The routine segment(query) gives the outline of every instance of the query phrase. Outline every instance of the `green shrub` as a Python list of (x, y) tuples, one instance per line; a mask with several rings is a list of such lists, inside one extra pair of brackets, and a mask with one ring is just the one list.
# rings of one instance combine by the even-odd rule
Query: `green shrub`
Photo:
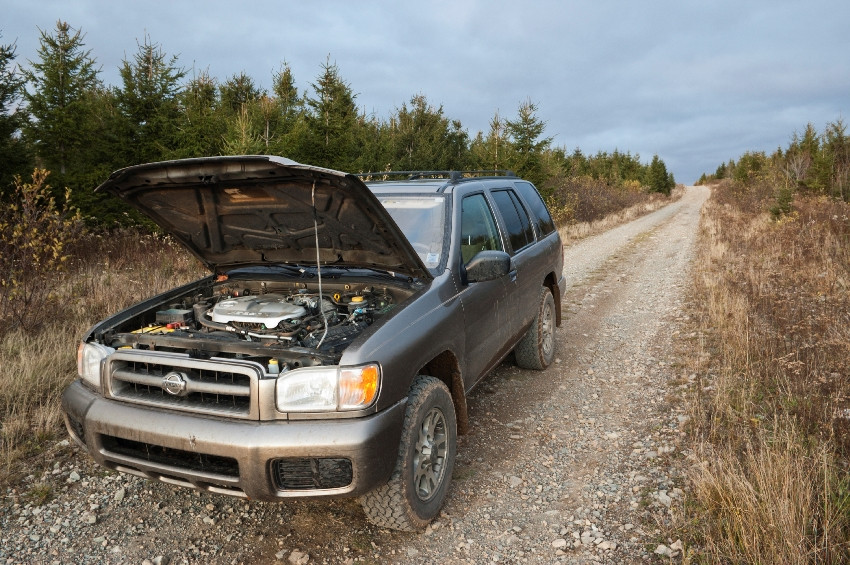
[(792, 204), (794, 199), (794, 189), (787, 186), (777, 190), (775, 197), (775, 204), (771, 206), (770, 211), (771, 214), (774, 219), (778, 219), (790, 213), (792, 208)]
[(51, 316), (52, 304), (55, 300), (55, 291), (61, 281), (57, 275), (64, 270), (68, 258), (67, 247), (75, 242), (82, 234), (83, 226), (79, 212), (68, 205), (70, 190), (66, 191), (64, 201), (59, 205), (51, 194), (50, 187), (46, 182), (49, 172), (37, 168), (33, 173), (31, 183), (24, 183), (18, 176), (8, 202), (3, 202), (0, 211), (0, 334), (16, 327), (31, 330), (39, 326)]
[(564, 225), (575, 222), (593, 222), (633, 206), (647, 202), (652, 198), (637, 181), (626, 181), (620, 185), (613, 186), (607, 181), (586, 176), (573, 177), (564, 175), (560, 175), (548, 180), (544, 188), (548, 194), (547, 203), (557, 224)]

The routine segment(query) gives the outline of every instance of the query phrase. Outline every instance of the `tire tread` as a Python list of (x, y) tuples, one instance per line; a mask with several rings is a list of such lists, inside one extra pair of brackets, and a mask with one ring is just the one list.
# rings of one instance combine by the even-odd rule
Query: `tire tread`
[[(420, 375), (414, 382), (410, 390), (409, 399), (405, 413), (405, 427), (402, 433), (395, 470), (387, 483), (363, 495), (360, 501), (368, 520), (378, 526), (403, 531), (415, 532), (423, 530), (433, 518), (424, 519), (418, 516), (408, 503), (401, 474), (405, 467), (405, 458), (410, 442), (415, 442), (417, 430), (408, 423), (415, 417), (420, 404), (436, 389), (442, 389), (448, 396), (450, 413), (444, 414), (451, 429), (452, 441), (456, 442), (456, 423), (450, 394), (445, 384), (435, 377)], [(451, 479), (452, 461), (444, 479), (448, 483)]]
[(546, 368), (552, 362), (545, 359), (540, 342), (540, 335), (542, 331), (542, 315), (547, 299), (552, 296), (549, 288), (544, 286), (541, 290), (537, 308), (537, 312), (531, 325), (526, 333), (514, 349), (514, 355), (518, 366), (523, 369), (542, 370)]

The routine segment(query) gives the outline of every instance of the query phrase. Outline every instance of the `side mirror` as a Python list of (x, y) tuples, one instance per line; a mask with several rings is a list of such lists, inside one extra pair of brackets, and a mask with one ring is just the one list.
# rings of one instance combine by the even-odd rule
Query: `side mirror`
[(468, 282), (481, 282), (496, 279), (506, 275), (510, 272), (511, 259), (509, 255), (503, 251), (485, 250), (475, 255), (465, 267)]

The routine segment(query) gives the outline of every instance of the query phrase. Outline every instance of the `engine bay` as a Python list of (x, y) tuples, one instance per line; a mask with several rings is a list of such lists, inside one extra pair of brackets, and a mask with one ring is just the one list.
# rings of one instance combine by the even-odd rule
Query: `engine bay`
[(339, 283), (327, 285), (320, 294), (318, 289), (303, 284), (260, 281), (239, 281), (213, 284), (159, 303), (104, 331), (101, 338), (104, 344), (114, 348), (127, 348), (181, 352), (197, 358), (224, 357), (251, 359), (266, 365), (273, 359), (273, 364), (280, 363), (280, 369), (336, 363), (346, 347), (376, 320), (392, 311), (410, 292), (403, 289)]

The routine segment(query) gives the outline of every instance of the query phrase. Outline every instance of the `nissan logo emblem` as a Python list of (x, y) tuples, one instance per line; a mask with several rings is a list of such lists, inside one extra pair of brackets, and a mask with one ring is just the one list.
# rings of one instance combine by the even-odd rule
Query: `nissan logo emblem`
[(173, 371), (164, 376), (161, 386), (164, 391), (171, 395), (178, 396), (182, 396), (186, 394), (187, 382), (187, 375), (184, 373)]

